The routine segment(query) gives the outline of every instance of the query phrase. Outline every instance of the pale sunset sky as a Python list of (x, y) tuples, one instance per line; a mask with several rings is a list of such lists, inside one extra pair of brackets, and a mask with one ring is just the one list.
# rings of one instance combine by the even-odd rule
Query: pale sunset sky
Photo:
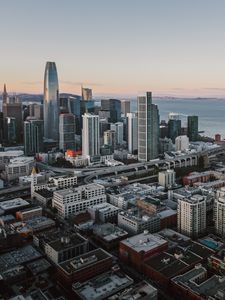
[(42, 93), (45, 63), (49, 60), (56, 62), (60, 85), (60, 92), (80, 93), (80, 84), (92, 88), (94, 95), (129, 95), (134, 96), (143, 91), (150, 90), (156, 95), (225, 97), (225, 0), (220, 0), (0, 0), (1, 13), (0, 22), (0, 90), (4, 89), (2, 84), (6, 83), (9, 92), (23, 92)]

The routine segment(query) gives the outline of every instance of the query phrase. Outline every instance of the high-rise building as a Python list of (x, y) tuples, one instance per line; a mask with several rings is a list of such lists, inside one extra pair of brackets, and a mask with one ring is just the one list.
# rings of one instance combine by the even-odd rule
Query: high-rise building
[(85, 155), (93, 157), (94, 156), (98, 156), (100, 153), (100, 147), (99, 128), (99, 117), (100, 116), (87, 113), (85, 113), (82, 117), (83, 121), (82, 138), (82, 154)]
[(138, 121), (137, 114), (135, 113), (127, 113), (127, 119), (128, 137), (128, 149), (129, 153), (134, 153), (138, 148)]
[(104, 133), (104, 145), (106, 145), (110, 146), (112, 151), (114, 151), (114, 150), (116, 146), (116, 132), (113, 130), (106, 130)]
[(88, 88), (83, 88), (82, 86), (82, 100), (86, 101), (91, 100), (92, 100), (92, 89)]
[(110, 129), (115, 131), (116, 140), (116, 144), (118, 145), (122, 145), (123, 143), (124, 127), (123, 129), (124, 124), (121, 122), (116, 122), (118, 123), (114, 123), (110, 124)]
[(29, 156), (30, 155), (35, 155), (35, 154), (43, 151), (43, 139), (44, 127), (43, 120), (37, 120), (33, 117), (28, 117), (26, 121), (24, 123), (24, 151), (25, 155)]
[(2, 144), (4, 140), (4, 119), (3, 112), (0, 112), (0, 144)]
[(174, 170), (165, 170), (167, 171), (162, 171), (158, 173), (158, 177), (159, 185), (163, 186), (165, 188), (171, 187), (175, 184), (175, 180), (176, 174)]
[(176, 151), (185, 151), (189, 149), (189, 139), (186, 135), (183, 135), (176, 137), (175, 141)]
[(124, 115), (126, 118), (128, 112), (129, 114), (130, 112), (130, 101), (128, 100), (122, 100), (121, 103), (121, 111)]
[(4, 138), (7, 144), (10, 145), (15, 145), (17, 140), (16, 135), (16, 118), (12, 117), (6, 117), (4, 120)]
[(170, 119), (168, 122), (168, 136), (173, 142), (174, 144), (176, 137), (181, 135), (181, 120), (177, 119)]
[(214, 211), (215, 229), (217, 234), (223, 237), (225, 237), (225, 189), (224, 187), (220, 189), (222, 190), (218, 190), (214, 205)]
[(33, 103), (28, 105), (28, 116), (32, 117), (36, 117), (34, 118), (38, 120), (43, 120), (43, 106), (39, 104), (35, 103)]
[(46, 65), (44, 79), (44, 137), (51, 140), (58, 141), (59, 137), (59, 93), (58, 78), (56, 66), (55, 62), (47, 62)]
[(158, 106), (152, 103), (152, 92), (147, 92), (146, 96), (138, 97), (138, 159), (141, 161), (148, 161), (154, 159), (158, 157), (159, 139), (159, 115)]
[(110, 122), (115, 123), (119, 121), (120, 121), (121, 117), (121, 101), (116, 99), (105, 99), (101, 100), (101, 109), (104, 110), (109, 111), (110, 113), (109, 123)]
[(15, 118), (16, 126), (16, 142), (18, 143), (22, 143), (23, 139), (23, 134), (22, 111), (22, 104), (18, 98), (16, 97), (10, 97), (12, 98), (8, 98), (6, 104), (4, 101), (3, 106), (3, 112), (4, 118)]
[(206, 227), (206, 200), (204, 196), (199, 195), (195, 195), (188, 199), (185, 198), (176, 200), (178, 204), (177, 211), (177, 224), (179, 232), (188, 236), (192, 238), (196, 238), (200, 235), (205, 233)]
[(197, 141), (198, 139), (198, 116), (188, 116), (188, 134), (187, 134), (189, 138), (190, 141)]
[(73, 114), (69, 113), (60, 114), (59, 123), (59, 148), (64, 151), (68, 150), (74, 150), (75, 148), (75, 117)]

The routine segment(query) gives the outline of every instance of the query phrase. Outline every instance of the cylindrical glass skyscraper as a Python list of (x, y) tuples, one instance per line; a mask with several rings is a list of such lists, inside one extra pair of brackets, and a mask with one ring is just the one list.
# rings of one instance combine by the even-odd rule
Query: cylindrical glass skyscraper
[(44, 80), (44, 135), (45, 139), (49, 139), (51, 140), (58, 141), (59, 139), (59, 93), (58, 78), (56, 66), (55, 62), (47, 62), (46, 64)]

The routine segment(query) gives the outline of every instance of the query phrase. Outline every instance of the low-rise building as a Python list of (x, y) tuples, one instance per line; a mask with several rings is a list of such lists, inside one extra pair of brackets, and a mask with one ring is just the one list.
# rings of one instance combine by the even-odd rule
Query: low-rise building
[(96, 242), (100, 243), (100, 244), (104, 249), (111, 250), (118, 247), (121, 240), (123, 240), (128, 237), (128, 233), (124, 230), (110, 223), (104, 223), (106, 224), (96, 225), (94, 226), (93, 231), (94, 236), (92, 237), (94, 238)]
[(126, 264), (131, 265), (136, 269), (140, 271), (142, 270), (142, 264), (144, 260), (154, 255), (155, 254), (159, 253), (168, 249), (168, 242), (159, 236), (151, 234), (149, 234), (146, 230), (145, 232), (126, 239), (120, 242), (119, 253), (120, 259), (126, 263)]
[(14, 199), (1, 202), (0, 203), (0, 208), (5, 214), (14, 213), (19, 210), (28, 207), (30, 205), (27, 201), (21, 198), (16, 198)]
[(82, 284), (78, 283), (73, 284), (73, 290), (75, 294), (76, 299), (86, 300), (90, 300), (90, 295), (92, 300), (100, 300), (107, 299), (111, 296), (119, 292), (132, 285), (133, 283), (133, 279), (132, 279), (125, 274), (120, 271), (116, 271), (118, 272), (110, 272), (104, 273), (90, 280), (83, 283)]
[(5, 165), (5, 169), (2, 173), (2, 175), (1, 175), (4, 180), (11, 181), (17, 179), (21, 176), (30, 175), (31, 172), (35, 162), (33, 157), (26, 157), (22, 156), (12, 159), (11, 159), (9, 163)]
[(99, 221), (104, 223), (107, 222), (117, 222), (118, 212), (119, 214), (120, 209), (117, 207), (109, 203), (106, 202), (104, 203), (97, 204), (88, 208), (88, 211), (92, 218), (93, 220), (94, 218), (95, 222), (99, 222)]
[(174, 294), (174, 299), (191, 300), (202, 300), (207, 299), (214, 300), (221, 299), (219, 300), (225, 299), (225, 276), (221, 276), (215, 275), (209, 278), (208, 277), (207, 271), (201, 264), (197, 264), (194, 268), (187, 272), (172, 279), (172, 287)]
[(51, 241), (48, 243), (46, 243), (44, 248), (47, 256), (50, 260), (57, 264), (72, 258), (78, 256), (87, 252), (88, 248), (88, 242), (85, 238), (78, 234), (72, 234), (74, 235), (66, 236), (62, 236), (60, 237), (62, 238)]
[(123, 211), (118, 214), (118, 226), (123, 229), (127, 231), (128, 233), (132, 235), (141, 233), (145, 230), (147, 230), (151, 233), (154, 233), (160, 230), (160, 218), (157, 214), (151, 215), (150, 216), (138, 210), (134, 209), (135, 210), (126, 211), (128, 212)]
[(16, 217), (18, 220), (25, 221), (32, 218), (37, 217), (43, 216), (42, 215), (42, 207), (38, 206), (37, 207), (33, 207), (22, 210), (16, 212)]
[(74, 258), (72, 258), (57, 265), (57, 277), (58, 283), (62, 286), (67, 288), (71, 288), (72, 283), (77, 282), (83, 282), (89, 279), (105, 272), (109, 270), (112, 266), (112, 256), (101, 248), (88, 252)]
[(208, 248), (195, 242), (193, 242), (187, 246), (182, 248), (179, 246), (160, 253), (149, 258), (144, 261), (143, 268), (143, 273), (147, 276), (152, 280), (157, 282), (166, 289), (168, 289), (172, 278), (179, 275), (184, 273), (193, 268), (196, 264), (206, 262), (207, 260), (214, 252)]
[(102, 203), (106, 202), (105, 187), (99, 184), (86, 184), (88, 185), (83, 185), (76, 188), (72, 188), (60, 190), (55, 191), (53, 195), (52, 206), (56, 208), (59, 216), (63, 218), (67, 218), (70, 214), (77, 214), (81, 212), (85, 212), (89, 207)]
[(146, 281), (142, 281), (130, 287), (130, 288), (120, 292), (108, 298), (108, 300), (126, 300), (124, 299), (131, 300), (135, 300), (133, 299), (142, 300), (157, 300), (158, 298), (158, 290), (149, 283), (146, 282)]

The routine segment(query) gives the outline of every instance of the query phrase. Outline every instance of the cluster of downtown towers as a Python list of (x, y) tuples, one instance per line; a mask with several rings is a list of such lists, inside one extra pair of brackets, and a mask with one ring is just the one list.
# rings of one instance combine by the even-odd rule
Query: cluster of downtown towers
[[(159, 113), (157, 105), (152, 104), (152, 96), (151, 92), (147, 92), (146, 96), (138, 97), (138, 118), (137, 131), (132, 138), (138, 138), (138, 158), (142, 161), (146, 161), (158, 157), (159, 124)], [(44, 138), (51, 140), (58, 140), (60, 132), (59, 119), (59, 88), (56, 64), (53, 62), (47, 62), (45, 71), (44, 84)], [(92, 114), (86, 113), (83, 115), (82, 146), (82, 154), (85, 155), (95, 156), (100, 154), (99, 129), (99, 116)], [(113, 110), (116, 110), (117, 105), (111, 105)], [(119, 107), (119, 112), (113, 112), (120, 115), (121, 111)], [(110, 100), (119, 101), (115, 99), (105, 100), (110, 103)]]
[[(47, 145), (54, 146), (64, 151), (69, 150), (80, 150), (80, 146), (76, 147), (75, 138), (75, 133), (82, 138), (82, 155), (92, 157), (103, 155), (100, 150), (100, 120), (101, 116), (95, 111), (94, 101), (92, 99), (92, 90), (82, 88), (82, 97), (80, 98), (59, 96), (59, 87), (57, 71), (55, 62), (47, 62), (45, 67), (44, 84), (44, 91), (43, 120), (45, 121), (29, 118), (24, 123), (24, 146), (26, 155), (33, 155), (43, 151), (43, 140)], [(147, 92), (145, 96), (138, 97), (138, 113), (128, 113), (124, 115), (127, 117), (126, 125), (128, 150), (131, 153), (138, 153), (138, 159), (141, 161), (148, 161), (158, 157), (159, 151), (160, 124), (158, 106), (152, 103), (152, 96), (151, 92)], [(109, 119), (111, 123), (111, 130), (106, 130), (110, 133), (121, 129), (117, 129), (124, 123), (121, 122), (121, 101), (116, 99), (107, 99), (101, 101), (101, 111), (109, 113)], [(11, 108), (7, 101), (7, 94), (5, 89), (3, 95), (3, 115), (7, 115), (7, 109)], [(64, 99), (67, 107), (67, 111), (61, 111), (64, 106)], [(22, 122), (17, 118), (17, 127), (21, 126)], [(174, 129), (177, 130), (177, 122), (174, 122)], [(13, 103), (12, 107), (18, 104)], [(19, 135), (19, 129), (16, 134)]]

